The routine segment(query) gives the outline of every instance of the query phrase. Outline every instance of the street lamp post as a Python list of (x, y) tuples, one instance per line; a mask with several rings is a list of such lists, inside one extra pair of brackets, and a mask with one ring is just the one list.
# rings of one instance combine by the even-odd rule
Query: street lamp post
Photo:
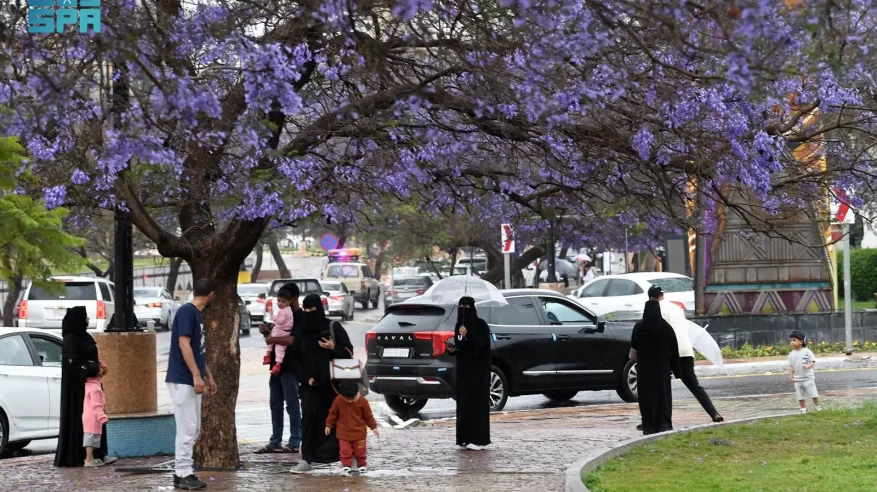
[(133, 302), (133, 257), (132, 224), (126, 215), (122, 211), (116, 210), (114, 220), (114, 265), (115, 307), (113, 327), (113, 331), (134, 331), (138, 328), (134, 325)]

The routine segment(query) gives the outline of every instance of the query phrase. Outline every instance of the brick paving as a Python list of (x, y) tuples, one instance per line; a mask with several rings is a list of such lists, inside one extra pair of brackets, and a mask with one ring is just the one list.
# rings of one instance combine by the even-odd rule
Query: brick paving
[[(201, 471), (198, 475), (209, 483), (209, 491), (289, 490), (333, 492), (365, 491), (400, 492), (428, 490), (435, 491), (510, 490), (563, 491), (563, 473), (566, 467), (584, 455), (610, 448), (639, 434), (635, 429), (638, 419), (636, 404), (567, 407), (497, 414), (491, 418), (493, 446), (486, 452), (459, 451), (454, 446), (454, 420), (435, 421), (403, 429), (384, 429), (380, 439), (369, 438), (371, 477), (339, 477), (335, 468), (324, 470), (312, 476), (294, 476), (287, 472), (296, 455), (255, 455), (256, 444), (241, 444), (241, 456), (246, 467), (236, 472)], [(0, 480), (3, 490), (65, 491), (172, 490), (171, 474), (122, 474), (114, 469), (154, 465), (168, 462), (168, 457), (120, 460), (117, 465), (96, 469), (59, 469), (52, 466), (52, 455), (3, 460), (0, 464)], [(718, 409), (728, 420), (795, 412), (798, 403), (788, 394), (760, 397), (715, 399)], [(680, 428), (708, 423), (708, 417), (693, 399), (675, 402), (674, 425)], [(877, 389), (823, 392), (825, 406), (847, 406), (876, 398)]]

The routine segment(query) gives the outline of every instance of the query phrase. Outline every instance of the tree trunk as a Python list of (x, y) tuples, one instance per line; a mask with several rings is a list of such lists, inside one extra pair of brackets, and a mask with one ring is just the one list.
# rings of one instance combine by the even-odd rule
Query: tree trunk
[(437, 275), (440, 280), (443, 278), (438, 268), (432, 260), (433, 259), (429, 256), (424, 256), (425, 260), (429, 263), (433, 271)]
[(456, 248), (454, 248), (451, 255), (451, 264), (450, 275), (453, 276), (454, 274), (454, 268), (456, 265), (458, 253), (459, 250)]
[(183, 260), (184, 259), (180, 257), (170, 258), (169, 271), (166, 284), (166, 289), (173, 295), (176, 290), (176, 286), (180, 270)]
[(251, 276), (251, 283), (257, 283), (261, 270), (263, 259), (264, 248), (264, 244), (260, 241), (256, 247), (256, 259)]
[[(530, 263), (534, 261), (545, 254), (544, 248), (540, 247), (534, 247), (524, 253), (512, 261), (510, 268), (511, 272), (519, 272)], [(492, 269), (483, 275), (481, 278), (490, 283), (495, 284), (503, 279), (504, 275), (504, 265)]]
[(336, 249), (343, 249), (346, 245), (347, 239), (348, 239), (347, 235), (339, 235), (337, 245), (336, 244)]
[(284, 261), (276, 239), (272, 237), (268, 240), (269, 248), (274, 259), (280, 274), (281, 279), (287, 279), (291, 278), (291, 274)]
[(560, 251), (560, 253), (558, 256), (559, 258), (566, 259), (569, 248), (569, 246), (563, 246)]
[(236, 433), (235, 412), (240, 374), (239, 328), (235, 321), (239, 315), (237, 300), (237, 281), (240, 262), (236, 259), (224, 265), (212, 265), (207, 263), (211, 257), (219, 257), (219, 255), (203, 255), (205, 260), (190, 262), (194, 279), (210, 276), (216, 283), (215, 297), (212, 303), (204, 312), (204, 335), (208, 367), (217, 384), (218, 394), (204, 397), (202, 407), (202, 429), (195, 450), (195, 464), (201, 468), (226, 468), (235, 467), (239, 465), (238, 441)]
[(13, 278), (11, 283), (7, 281), (7, 297), (3, 309), (3, 326), (8, 327), (13, 327), (15, 311), (15, 307), (17, 300), (22, 288), (23, 279), (20, 275)]
[(381, 252), (376, 256), (375, 261), (375, 267), (373, 272), (374, 276), (377, 280), (380, 280), (382, 273), (383, 264), (386, 254), (387, 253)]
[(705, 238), (702, 231), (705, 226), (704, 222), (705, 212), (703, 205), (703, 191), (698, 188), (695, 207), (697, 216), (696, 224), (695, 261), (695, 281), (694, 285), (695, 301), (695, 314), (700, 315), (705, 314), (705, 286), (706, 282), (705, 261)]

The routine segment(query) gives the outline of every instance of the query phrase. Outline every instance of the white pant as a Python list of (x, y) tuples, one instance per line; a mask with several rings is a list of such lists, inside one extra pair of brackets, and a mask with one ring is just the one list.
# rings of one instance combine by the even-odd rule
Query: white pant
[(200, 433), (201, 423), (201, 410), (202, 396), (195, 393), (194, 387), (187, 384), (167, 383), (171, 398), (176, 425), (175, 456), (175, 474), (182, 479), (193, 474), (193, 450)]

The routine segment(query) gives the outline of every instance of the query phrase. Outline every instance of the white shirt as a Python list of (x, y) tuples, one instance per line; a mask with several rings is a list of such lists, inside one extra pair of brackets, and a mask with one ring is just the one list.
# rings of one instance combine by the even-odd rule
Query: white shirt
[(681, 357), (694, 357), (694, 351), (690, 341), (687, 322), (683, 309), (669, 301), (663, 300), (659, 302), (663, 319), (673, 328), (677, 340), (679, 355)]
[(596, 279), (596, 275), (594, 272), (593, 266), (585, 275), (583, 281), (585, 283), (590, 281)]

